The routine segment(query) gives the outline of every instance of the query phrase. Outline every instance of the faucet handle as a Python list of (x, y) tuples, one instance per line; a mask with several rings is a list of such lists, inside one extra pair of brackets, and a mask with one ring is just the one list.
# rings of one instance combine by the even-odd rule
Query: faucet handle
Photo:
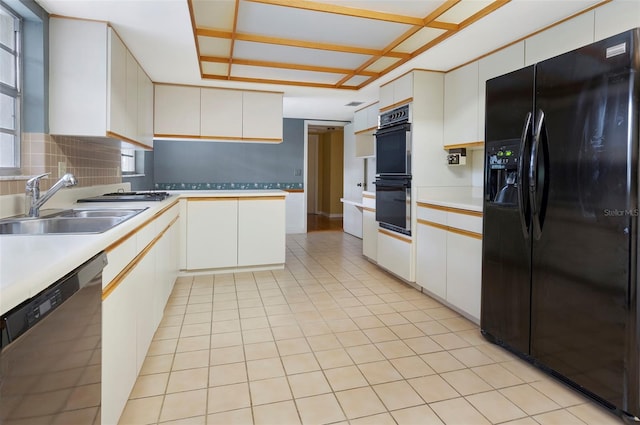
[(52, 173), (48, 172), (33, 177), (28, 180), (27, 183), (27, 188), (33, 188), (35, 184), (36, 185), (38, 184), (39, 180), (51, 174)]

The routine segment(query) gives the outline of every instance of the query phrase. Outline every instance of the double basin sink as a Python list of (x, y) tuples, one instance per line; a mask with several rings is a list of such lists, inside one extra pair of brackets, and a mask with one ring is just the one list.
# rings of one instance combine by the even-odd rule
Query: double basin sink
[(121, 208), (83, 209), (78, 208), (65, 210), (42, 210), (40, 217), (32, 217), (22, 216), (4, 219), (0, 220), (0, 235), (6, 235), (10, 234), (21, 235), (67, 234), (96, 233), (102, 233), (138, 214), (148, 208), (141, 208), (127, 209)]

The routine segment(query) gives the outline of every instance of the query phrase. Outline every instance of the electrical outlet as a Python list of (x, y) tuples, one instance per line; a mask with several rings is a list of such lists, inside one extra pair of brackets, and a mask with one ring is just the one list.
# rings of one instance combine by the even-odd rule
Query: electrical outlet
[(58, 178), (61, 178), (66, 172), (67, 167), (66, 166), (66, 162), (62, 161), (60, 162), (58, 162)]
[(294, 172), (294, 176), (301, 176), (302, 174), (302, 169), (295, 169)]

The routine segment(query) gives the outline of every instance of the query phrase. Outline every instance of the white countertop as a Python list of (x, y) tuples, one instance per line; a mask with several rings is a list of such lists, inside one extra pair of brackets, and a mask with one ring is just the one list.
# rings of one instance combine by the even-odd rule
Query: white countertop
[(483, 199), (482, 188), (478, 187), (418, 187), (417, 201), (419, 202), (453, 208), (482, 212), (483, 210)]
[(287, 192), (276, 190), (265, 190), (263, 191), (191, 191), (169, 192), (173, 195), (162, 201), (138, 202), (120, 202), (76, 203), (66, 205), (66, 208), (135, 208), (148, 207), (148, 209), (105, 232), (98, 234), (40, 235), (0, 235), (0, 315), (26, 300), (32, 297), (64, 276), (142, 224), (162, 209), (176, 202), (181, 198), (204, 197), (243, 197), (286, 196)]

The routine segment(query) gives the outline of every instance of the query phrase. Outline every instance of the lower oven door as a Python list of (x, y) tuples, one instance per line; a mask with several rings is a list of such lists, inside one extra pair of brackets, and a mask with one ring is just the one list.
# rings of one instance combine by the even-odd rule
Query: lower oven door
[(411, 187), (411, 176), (381, 176), (376, 179), (376, 220), (380, 223), (380, 227), (395, 231), (407, 235), (411, 235), (411, 201), (410, 197)]

